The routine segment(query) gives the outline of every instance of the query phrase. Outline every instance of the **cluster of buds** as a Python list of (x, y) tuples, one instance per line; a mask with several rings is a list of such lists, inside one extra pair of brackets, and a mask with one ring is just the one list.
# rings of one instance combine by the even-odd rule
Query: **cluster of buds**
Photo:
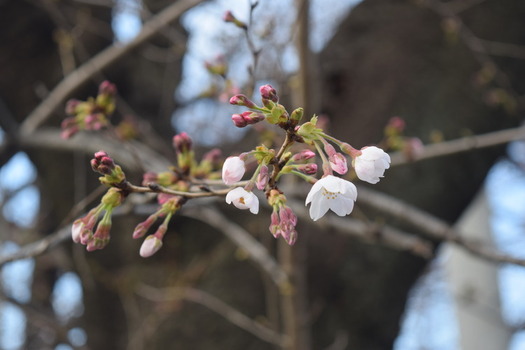
[[(111, 187), (103, 197), (99, 205), (88, 212), (87, 215), (74, 221), (72, 228), (72, 238), (74, 242), (86, 245), (86, 250), (91, 251), (104, 248), (108, 244), (110, 239), (111, 217), (113, 210), (121, 204), (124, 198), (124, 194), (119, 189)], [(99, 221), (94, 234), (93, 229), (103, 211), (104, 213), (102, 219)]]
[[(173, 137), (173, 144), (177, 157), (177, 166), (173, 167), (167, 171), (157, 173), (153, 172), (146, 172), (143, 176), (142, 185), (145, 186), (142, 191), (148, 191), (157, 192), (157, 201), (160, 206), (158, 210), (136, 226), (133, 235), (135, 239), (143, 237), (152, 226), (161, 217), (163, 221), (156, 231), (145, 239), (140, 249), (140, 256), (149, 257), (161, 248), (163, 238), (168, 228), (168, 224), (173, 216), (182, 206), (187, 199), (185, 196), (167, 194), (157, 189), (161, 187), (167, 190), (188, 193), (194, 180), (215, 179), (220, 177), (220, 169), (222, 162), (221, 150), (213, 149), (204, 154), (200, 162), (195, 161), (192, 139), (185, 133), (181, 133)], [(99, 179), (101, 183), (110, 187), (100, 204), (88, 212), (86, 216), (75, 221), (72, 228), (73, 241), (86, 245), (89, 251), (105, 247), (109, 241), (109, 232), (111, 225), (111, 214), (114, 208), (119, 205), (127, 194), (134, 191), (134, 187), (128, 182), (122, 169), (104, 150), (95, 153), (90, 163), (93, 170), (102, 175)], [(103, 217), (93, 235), (93, 229), (103, 211)]]
[(116, 89), (115, 85), (107, 81), (100, 83), (98, 94), (95, 98), (89, 98), (85, 101), (73, 99), (69, 100), (66, 104), (65, 112), (69, 116), (63, 120), (61, 126), (62, 130), (61, 137), (67, 140), (81, 130), (99, 130), (109, 125), (109, 118), (113, 113), (115, 109), (115, 101)]
[[(248, 209), (255, 215), (259, 210), (259, 199), (252, 191), (254, 187), (265, 192), (269, 205), (273, 208), (269, 230), (276, 238), (282, 236), (289, 245), (294, 244), (297, 237), (297, 217), (290, 207), (286, 206), (286, 196), (277, 188), (277, 182), (282, 175), (293, 174), (313, 185), (306, 198), (305, 204), (310, 206), (310, 217), (316, 222), (330, 210), (341, 216), (350, 214), (357, 199), (357, 189), (353, 183), (333, 174), (346, 175), (349, 169), (347, 155), (351, 158), (354, 171), (360, 180), (373, 184), (377, 183), (390, 166), (390, 156), (377, 146), (364, 147), (359, 150), (325, 133), (318, 123), (318, 119), (315, 115), (307, 122), (300, 124), (303, 114), (303, 108), (298, 108), (290, 113), (279, 102), (279, 97), (275, 89), (269, 85), (265, 85), (260, 88), (262, 107), (256, 104), (244, 95), (233, 96), (230, 100), (230, 104), (247, 107), (250, 111), (231, 116), (234, 124), (239, 127), (264, 121), (282, 128), (286, 133), (286, 138), (279, 151), (260, 146), (237, 157), (230, 157), (224, 163), (222, 171), (223, 183), (235, 187), (226, 195), (226, 202), (240, 209)], [(235, 186), (242, 179), (246, 170), (245, 163), (250, 156), (259, 164), (251, 179), (242, 187)], [(314, 161), (317, 152), (321, 160), (323, 173), (320, 179), (314, 177), (319, 167)], [(304, 149), (293, 152), (289, 150), (294, 143), (304, 144)]]
[(103, 176), (99, 178), (100, 182), (109, 186), (114, 185), (118, 185), (126, 180), (125, 175), (123, 171), (120, 166), (115, 164), (113, 160), (107, 153), (103, 151), (99, 151), (94, 154), (94, 158), (90, 162), (93, 171), (97, 172)]

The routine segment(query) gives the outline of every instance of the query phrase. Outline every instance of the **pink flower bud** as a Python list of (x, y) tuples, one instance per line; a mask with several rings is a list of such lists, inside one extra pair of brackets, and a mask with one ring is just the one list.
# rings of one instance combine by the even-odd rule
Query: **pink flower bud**
[(178, 153), (182, 153), (191, 150), (192, 146), (192, 140), (186, 132), (181, 132), (183, 133), (178, 134), (173, 137), (173, 145), (175, 149)]
[(223, 182), (227, 185), (231, 185), (241, 180), (245, 172), (245, 166), (244, 161), (242, 161), (240, 157), (230, 157), (225, 160), (223, 165), (222, 172), (222, 176)]
[(267, 84), (260, 87), (260, 93), (263, 100), (268, 100), (272, 101), (276, 103), (279, 101), (278, 95), (277, 95), (276, 91), (271, 85)]
[(112, 83), (108, 81), (104, 81), (100, 84), (98, 93), (112, 96), (116, 95), (117, 90), (115, 85)]
[(84, 229), (85, 225), (84, 221), (82, 219), (79, 219), (75, 220), (72, 226), (72, 239), (75, 243), (79, 243), (80, 241), (81, 235)]
[(143, 174), (142, 186), (146, 186), (151, 183), (155, 183), (158, 181), (158, 177), (157, 173), (153, 172), (147, 172)]
[(73, 116), (76, 114), (76, 109), (79, 104), (82, 101), (80, 101), (76, 99), (71, 99), (67, 101), (66, 104), (65, 110), (66, 114)]
[(311, 159), (315, 157), (315, 153), (312, 151), (307, 149), (293, 155), (291, 159), (292, 159), (293, 162), (298, 162)]
[(297, 170), (305, 174), (312, 175), (316, 174), (318, 169), (318, 168), (317, 164), (313, 163), (307, 163), (309, 164), (304, 164), (297, 166)]
[(212, 149), (205, 154), (203, 156), (203, 161), (205, 161), (209, 162), (213, 165), (216, 166), (218, 165), (220, 161), (222, 156), (222, 152), (221, 149), (217, 148), (213, 148), (215, 149)]
[(257, 189), (262, 190), (264, 190), (265, 187), (268, 182), (269, 178), (269, 171), (267, 166), (266, 165), (262, 165), (259, 173), (257, 177), (256, 185)]
[(348, 170), (347, 162), (345, 157), (340, 153), (336, 152), (336, 153), (329, 157), (330, 167), (331, 165), (332, 170), (342, 175), (346, 174)]
[(401, 118), (397, 116), (395, 116), (390, 119), (387, 125), (387, 127), (389, 127), (397, 131), (397, 132), (401, 132), (405, 129), (406, 125), (406, 122)]
[(246, 127), (248, 124), (244, 117), (243, 116), (239, 114), (233, 114), (232, 116), (232, 120), (235, 126), (241, 128)]
[(144, 241), (141, 246), (139, 253), (141, 257), (146, 258), (151, 256), (157, 252), (162, 246), (163, 244), (161, 240), (159, 239), (154, 235), (149, 235)]
[(252, 108), (255, 107), (255, 104), (246, 96), (242, 94), (237, 94), (230, 98), (229, 104), (236, 105), (244, 106), (248, 108)]

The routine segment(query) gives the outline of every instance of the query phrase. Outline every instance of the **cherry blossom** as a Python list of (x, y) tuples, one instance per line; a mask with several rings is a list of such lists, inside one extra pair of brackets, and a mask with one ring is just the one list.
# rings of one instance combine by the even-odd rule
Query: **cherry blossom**
[(253, 192), (246, 191), (243, 187), (237, 187), (229, 192), (226, 196), (226, 201), (228, 204), (232, 204), (239, 209), (249, 209), (252, 214), (257, 214), (259, 210), (259, 200)]
[(242, 161), (240, 157), (230, 157), (225, 160), (223, 165), (222, 172), (222, 178), (223, 182), (227, 185), (231, 185), (241, 180), (246, 170), (244, 162)]
[(329, 175), (317, 181), (312, 187), (306, 198), (305, 205), (307, 205), (311, 202), (309, 213), (312, 220), (316, 221), (322, 217), (330, 209), (338, 215), (343, 216), (350, 214), (353, 209), (357, 196), (357, 189), (353, 183), (332, 175)]
[(385, 170), (390, 167), (390, 156), (380, 148), (373, 146), (365, 147), (361, 150), (361, 154), (354, 159), (354, 167), (358, 178), (372, 184), (376, 184), (384, 174)]

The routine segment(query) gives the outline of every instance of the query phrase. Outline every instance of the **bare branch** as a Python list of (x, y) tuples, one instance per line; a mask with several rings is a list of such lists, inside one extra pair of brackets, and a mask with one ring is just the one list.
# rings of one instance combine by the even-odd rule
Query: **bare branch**
[(477, 149), (490, 147), (499, 145), (522, 139), (525, 139), (525, 126), (521, 126), (516, 128), (502, 130), (480, 135), (466, 137), (434, 144), (425, 145), (421, 153), (416, 156), (415, 159), (408, 159), (403, 152), (396, 152), (391, 154), (391, 165), (396, 166), (422, 160), (465, 152)]
[(358, 189), (360, 201), (386, 214), (390, 215), (411, 225), (422, 233), (434, 239), (452, 243), (464, 249), (473, 255), (480, 258), (497, 263), (507, 263), (525, 266), (525, 260), (507, 255), (481, 243), (464, 239), (444, 221), (411, 205), (387, 195), (360, 186)]
[(44, 101), (41, 102), (25, 120), (21, 126), (21, 134), (30, 134), (38, 128), (64, 101), (72, 92), (90, 79), (92, 75), (100, 71), (124, 56), (137, 47), (150, 39), (166, 26), (181, 16), (187, 10), (205, 0), (181, 0), (175, 2), (158, 14), (153, 17), (144, 24), (140, 33), (132, 40), (126, 44), (116, 43), (110, 46), (96, 55), (91, 59), (72, 72), (61, 81), (53, 90)]
[[(395, 228), (388, 225), (382, 225), (368, 224), (360, 220), (347, 217), (342, 218), (331, 215), (326, 217), (323, 221), (314, 223), (325, 228), (331, 227), (341, 233), (361, 240), (365, 242), (381, 244), (393, 249), (410, 252), (423, 258), (428, 259), (433, 256), (433, 243), (409, 233), (403, 232)], [(311, 221), (304, 204), (297, 201), (288, 200), (288, 202), (293, 209), (297, 216), (304, 220)]]
[(191, 288), (169, 287), (171, 288), (158, 289), (141, 283), (136, 290), (137, 294), (149, 300), (156, 302), (160, 302), (173, 301), (181, 299), (200, 304), (220, 315), (230, 322), (261, 339), (265, 341), (282, 347), (285, 342), (286, 338), (272, 330), (253, 320), (210, 294), (198, 289)]

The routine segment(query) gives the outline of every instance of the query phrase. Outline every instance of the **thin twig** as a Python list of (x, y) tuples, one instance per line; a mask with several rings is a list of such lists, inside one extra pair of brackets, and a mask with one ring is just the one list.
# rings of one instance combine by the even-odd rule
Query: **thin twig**
[(137, 47), (150, 39), (166, 26), (181, 16), (187, 10), (204, 1), (205, 0), (181, 0), (175, 2), (153, 17), (144, 24), (140, 33), (132, 40), (125, 44), (115, 43), (102, 51), (76, 69), (63, 79), (53, 90), (46, 99), (39, 104), (24, 121), (20, 129), (22, 134), (30, 134), (34, 131), (51, 116), (54, 111), (59, 107), (72, 92), (90, 79), (92, 75), (102, 70), (119, 59), (123, 57)]
[(260, 339), (275, 345), (282, 346), (286, 340), (283, 336), (255, 321), (208, 293), (194, 288), (174, 287), (159, 289), (141, 283), (136, 290), (137, 294), (149, 300), (156, 302), (161, 302), (172, 301), (181, 299), (200, 304), (220, 315), (233, 324), (256, 336)]
[(520, 127), (502, 130), (474, 136), (470, 136), (434, 144), (425, 145), (421, 152), (412, 159), (407, 157), (403, 152), (396, 152), (391, 154), (391, 165), (396, 166), (422, 160), (444, 156), (470, 151), (476, 149), (485, 148), (500, 145), (525, 138), (525, 125)]

